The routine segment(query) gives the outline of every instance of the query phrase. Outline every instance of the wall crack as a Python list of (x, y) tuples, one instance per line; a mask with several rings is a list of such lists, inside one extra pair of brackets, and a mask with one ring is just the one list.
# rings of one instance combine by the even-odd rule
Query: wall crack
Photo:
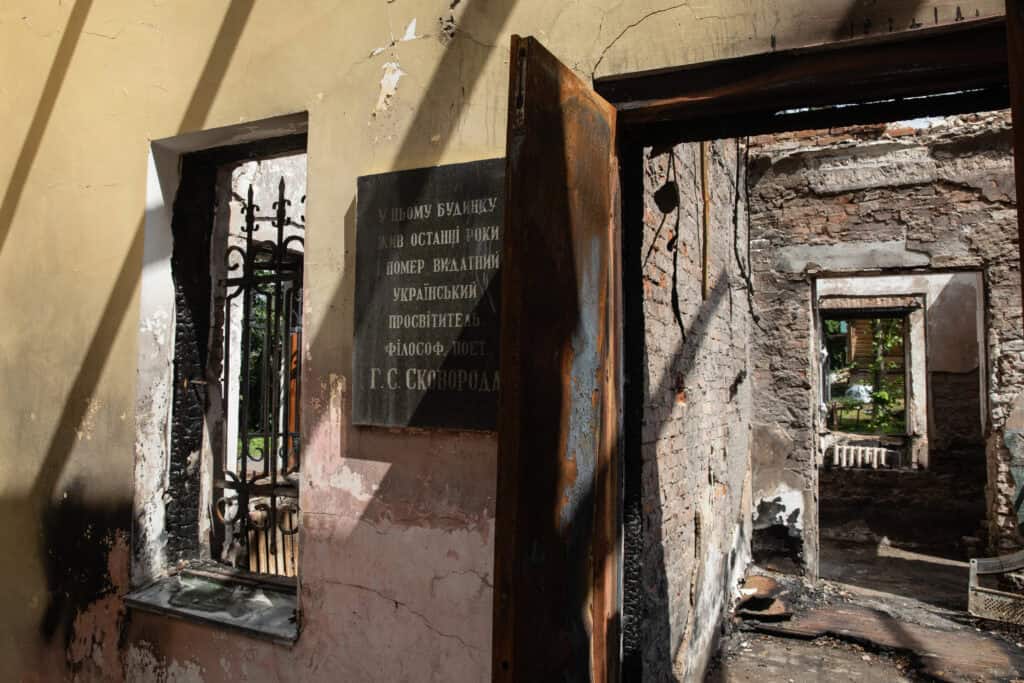
[(688, 3), (682, 2), (670, 6), (649, 12), (643, 15), (637, 20), (623, 28), (615, 38), (602, 49), (594, 66), (591, 72), (591, 80), (593, 81), (596, 73), (607, 52), (628, 32), (652, 17), (685, 7)]
[(442, 637), (454, 640), (458, 642), (467, 649), (479, 652), (481, 649), (469, 643), (457, 634), (449, 633), (436, 628), (424, 614), (412, 608), (408, 604), (374, 588), (360, 584), (337, 581), (325, 580), (324, 583), (347, 587), (374, 594), (386, 601), (393, 603), (396, 610), (400, 608), (419, 619), (427, 629)]

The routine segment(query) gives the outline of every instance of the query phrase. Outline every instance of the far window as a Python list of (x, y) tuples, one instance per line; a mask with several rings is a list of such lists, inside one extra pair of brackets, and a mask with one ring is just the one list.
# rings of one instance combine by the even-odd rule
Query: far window
[[(916, 293), (878, 294), (881, 285), (872, 278), (818, 279), (818, 313), (823, 449), (819, 454), (832, 466), (844, 467), (927, 468), (928, 433), (925, 321), (925, 295)], [(858, 285), (867, 290), (869, 294), (856, 294)]]
[(828, 361), (826, 380), (829, 423), (829, 429), (846, 433), (902, 435), (906, 433), (906, 376), (905, 349), (906, 315), (863, 317), (853, 316), (827, 317), (822, 322)]

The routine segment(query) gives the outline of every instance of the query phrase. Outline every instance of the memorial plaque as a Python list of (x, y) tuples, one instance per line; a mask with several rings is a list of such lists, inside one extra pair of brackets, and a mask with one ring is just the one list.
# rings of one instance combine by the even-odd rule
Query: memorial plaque
[(488, 430), (496, 429), (499, 381), (499, 271), (504, 203), (504, 159), (482, 161), (359, 177), (356, 225), (356, 324), (353, 389), (354, 424)]

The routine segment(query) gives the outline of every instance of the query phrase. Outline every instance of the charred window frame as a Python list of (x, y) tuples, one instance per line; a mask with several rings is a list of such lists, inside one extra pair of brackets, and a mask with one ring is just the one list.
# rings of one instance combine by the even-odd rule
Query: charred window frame
[(291, 645), (299, 636), (298, 562), (300, 437), (299, 396), (306, 160), (308, 116), (300, 112), (232, 126), (192, 132), (151, 142), (149, 147), (139, 329), (131, 584), (125, 603), (134, 610), (202, 622)]
[[(290, 188), (282, 175), (270, 206), (261, 206), (251, 184), (243, 197), (234, 191), (231, 171), (248, 161), (264, 161), (305, 152), (305, 134), (265, 142), (202, 151), (181, 156), (181, 183), (176, 196), (171, 227), (174, 241), (171, 262), (176, 307), (171, 430), (165, 520), (168, 562), (188, 570), (270, 583), (293, 590), (298, 570), (298, 478), (301, 456), (299, 405), (304, 215), (305, 188)], [(241, 221), (226, 220), (225, 211), (238, 210)]]

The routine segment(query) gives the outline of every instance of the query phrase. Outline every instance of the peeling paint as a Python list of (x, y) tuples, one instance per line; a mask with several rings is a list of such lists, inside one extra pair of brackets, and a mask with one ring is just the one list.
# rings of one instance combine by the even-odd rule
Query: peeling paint
[(160, 350), (168, 344), (170, 336), (172, 332), (172, 315), (166, 310), (161, 310), (156, 311), (151, 315), (140, 321), (140, 333), (151, 335), (154, 347), (151, 352), (155, 355), (160, 354)]
[(399, 81), (406, 73), (401, 68), (399, 62), (386, 62), (382, 67), (384, 74), (381, 79), (380, 84), (380, 92), (375, 107), (375, 112), (382, 112), (389, 109), (393, 98), (397, 90)]
[(406, 28), (405, 32), (400, 40), (402, 42), (414, 40), (420, 37), (416, 33), (416, 27), (417, 21), (414, 17), (409, 23)]

